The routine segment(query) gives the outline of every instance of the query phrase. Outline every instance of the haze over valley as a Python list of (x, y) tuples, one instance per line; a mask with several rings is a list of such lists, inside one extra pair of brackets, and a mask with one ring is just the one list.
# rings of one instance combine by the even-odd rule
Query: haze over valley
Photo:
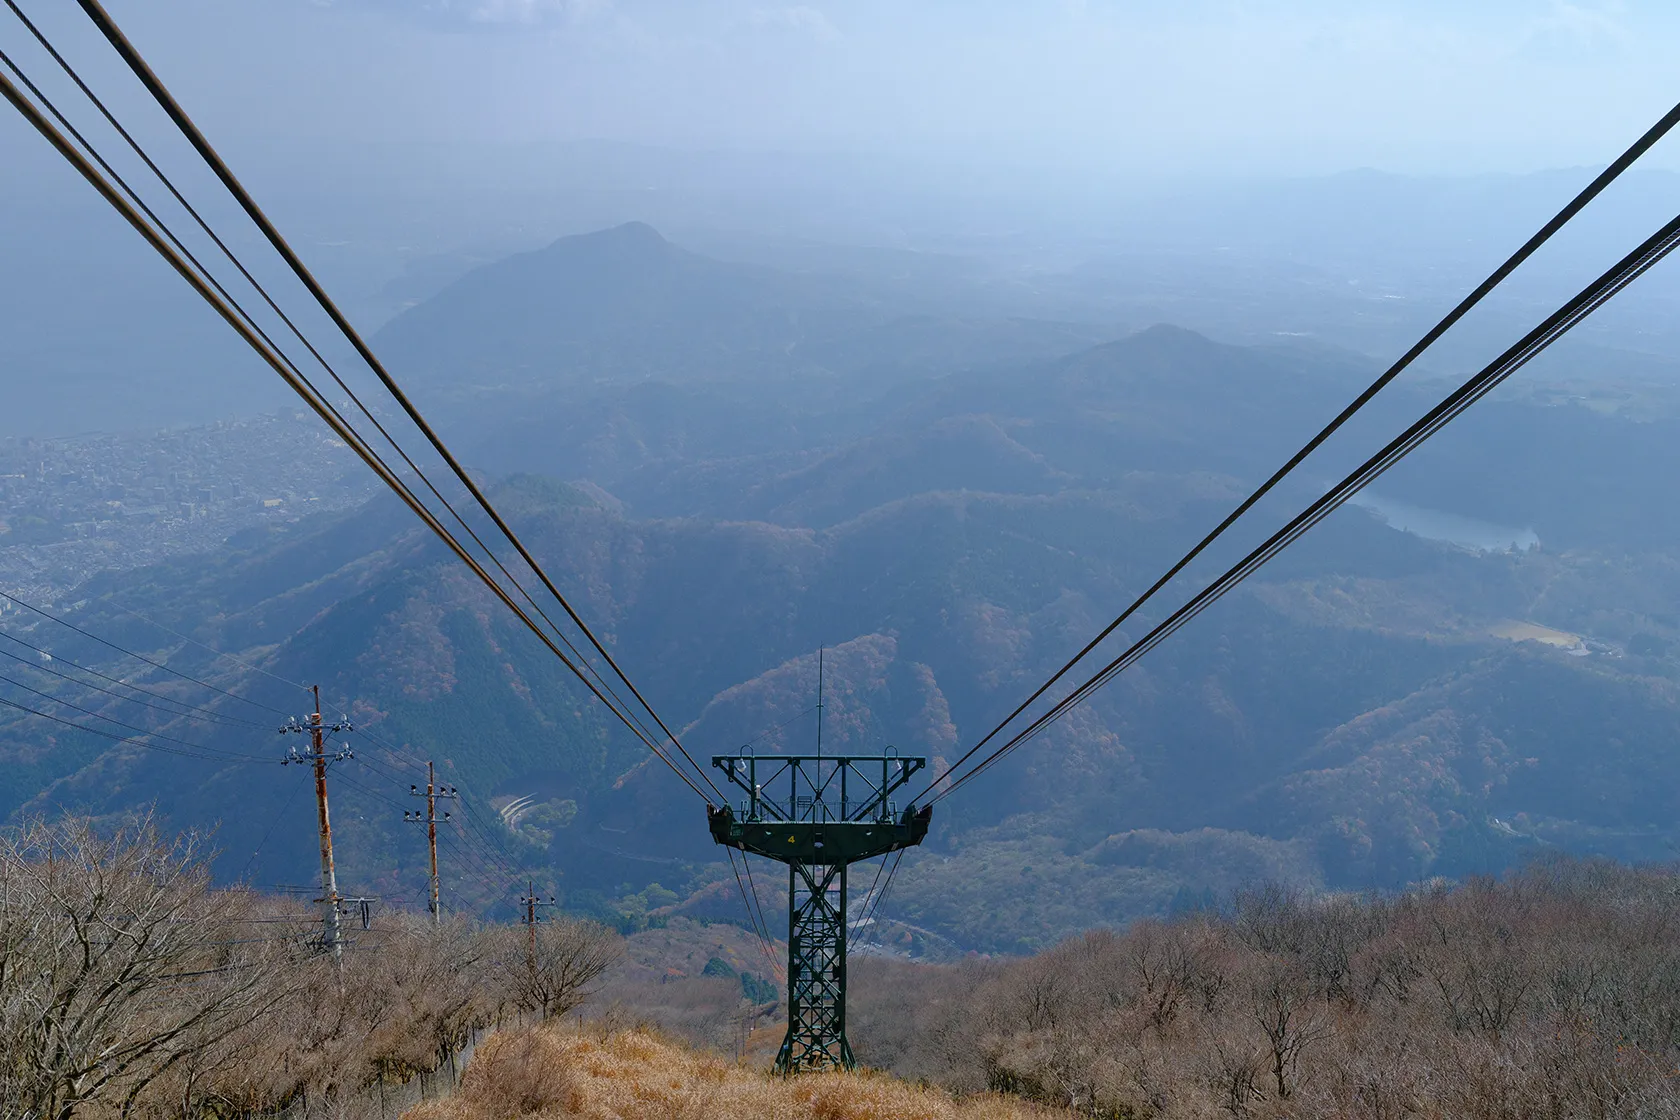
[[(834, 1091), (935, 1115), (1040, 1107), (1089, 1116), (1528, 1115), (1463, 1093), (1552, 1057), (1555, 1115), (1667, 1115), (1680, 989), (1658, 933), (1671, 920), (1680, 768), (1680, 364), (1674, 140), (1606, 168), (1667, 106), (1675, 19), (1647, 6), (1493, 4), (1502, 14), (1298, 0), (1275, 13), (1093, 4), (814, 7), (524, 0), (112, 4), (231, 171), (223, 179), (181, 133), (89, 2), (0, 20), (0, 46), (43, 75), (0, 132), (0, 887), (66, 857), (93, 881), (129, 860), (219, 923), (163, 980), (265, 967), (270, 1003), (133, 1092), (168, 1116), (227, 1116), (584, 1114), (640, 1078), (758, 1115), (774, 1091), (726, 1063), (768, 1064), (784, 1032), (856, 963), (858, 1058), (907, 1080)], [(722, 758), (779, 759), (823, 752), (929, 762), (856, 825), (911, 836), (836, 892), (842, 949), (821, 969), (783, 915), (818, 896), (776, 853), (716, 841), (760, 810)], [(1589, 183), (1609, 184), (1391, 383), (1373, 381)], [(276, 1066), (253, 1057), (263, 1027), (350, 989), (365, 1006)], [(259, 921), (300, 927), (272, 941), (314, 970), (281, 993), (281, 958), (228, 964), (228, 929)], [(1469, 401), (1341, 505), (1341, 480), (1456, 391)], [(1334, 497), (1335, 511), (1227, 588), (1215, 581), (1299, 512)], [(27, 1097), (0, 1069), (0, 1106), (93, 1116), (73, 1073)], [(113, 133), (35, 36), (56, 37), (134, 133)], [(1008, 737), (1142, 639), (1146, 653), (1020, 741)], [(1502, 1012), (1477, 1011), (1484, 958), (1529, 971)], [(1264, 483), (1266, 494), (1122, 622), (1105, 628)], [(39, 137), (57, 121), (87, 129), (81, 174)], [(146, 183), (126, 222), (83, 176)], [(502, 1101), (535, 1062), (559, 1078)], [(1535, 355), (1507, 347), (1557, 312)], [(0, 951), (37, 944), (0, 915)], [(403, 961), (446, 978), (410, 994)]]
[[(838, 750), (890, 744), (947, 762), (1364, 381), (1372, 359), (1298, 340), (1234, 347), (1167, 324), (1128, 334), (1070, 321), (896, 312), (853, 278), (716, 261), (633, 222), (481, 267), (390, 321), (375, 342), (449, 426), (576, 601), (704, 752), (794, 749), (814, 733), (815, 647), (828, 646), (829, 738)], [(1499, 870), (1547, 849), (1665, 859), (1674, 836), (1656, 807), (1676, 791), (1666, 743), (1677, 713), (1668, 688), (1680, 623), (1668, 608), (1673, 524), (1654, 490), (1679, 445), (1660, 381), (1605, 408), (1602, 387), (1564, 394), (1568, 366), (1482, 407), (1128, 676), (951, 807), (926, 858), (907, 865), (895, 917), (951, 949), (1027, 950), (1092, 924), (1169, 911), (1259, 877), (1346, 890)], [(182, 528), (205, 523), (206, 541), (156, 563), (141, 542), (155, 512), (125, 494), (104, 504), (127, 515), (63, 525), (65, 536), (110, 535), (111, 567), (74, 586), (39, 586), (87, 627), (194, 672), (232, 675), (268, 705), (296, 703), (289, 689), (177, 640), (181, 633), (291, 680), (316, 679), (379, 741), (427, 750), (483, 805), (535, 797), (551, 826), (518, 817), (505, 842), (565, 874), (569, 899), (609, 916), (658, 883), (676, 913), (726, 917), (700, 816), (563, 679), (530, 670), (537, 646), (512, 628), (393, 501), (360, 487), (351, 455), (282, 424), (265, 441), (274, 463), (228, 502), (249, 512), (229, 533), (178, 466)], [(260, 800), (269, 778), (240, 765), (211, 780), (180, 781), (200, 764), (82, 743), (20, 716), (11, 731), (32, 761), (11, 786), (10, 812), (70, 804), (103, 815), (155, 800), (171, 819), (220, 821), (225, 871), (283, 880), (309, 857), (306, 800), (280, 820), (217, 808)], [(346, 871), (382, 892), (401, 892), (416, 840), (351, 786), (340, 826)], [(1312, 495), (1359, 446), (1427, 404), (1425, 380), (1401, 392), (1313, 473), (1262, 508), (1275, 516)], [(45, 644), (54, 626), (14, 606), (8, 626)], [(215, 430), (154, 438), (159, 453), (228, 438)], [(1481, 524), (1521, 526), (1509, 541), (1461, 535)], [(32, 520), (32, 556), (67, 549)], [(504, 885), (469, 881), (458, 888), (492, 906)], [(993, 901), (1026, 888), (1032, 903), (1000, 916)]]

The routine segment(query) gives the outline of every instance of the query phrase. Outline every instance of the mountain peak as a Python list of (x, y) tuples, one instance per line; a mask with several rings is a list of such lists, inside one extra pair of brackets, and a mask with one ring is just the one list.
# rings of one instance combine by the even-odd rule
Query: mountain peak
[(563, 237), (550, 244), (545, 252), (557, 255), (574, 255), (618, 259), (658, 259), (671, 253), (674, 247), (652, 226), (640, 221), (631, 221), (612, 227), (588, 233)]
[(1203, 362), (1222, 351), (1221, 346), (1194, 330), (1163, 323), (1154, 325), (1117, 340), (1101, 344), (1068, 356), (1063, 361), (1064, 368), (1075, 371), (1112, 371), (1116, 363), (1133, 366), (1140, 362), (1156, 365), (1163, 363)]
[(1197, 331), (1168, 323), (1157, 323), (1134, 333), (1121, 341), (1120, 345), (1130, 345), (1134, 347), (1174, 347), (1186, 349), (1210, 349), (1218, 347), (1211, 339)]

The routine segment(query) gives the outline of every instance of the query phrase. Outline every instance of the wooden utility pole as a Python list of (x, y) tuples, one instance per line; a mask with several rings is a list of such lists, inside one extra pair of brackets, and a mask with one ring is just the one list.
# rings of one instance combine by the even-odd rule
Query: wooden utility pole
[[(436, 826), (438, 821), (436, 806), (438, 800), (456, 799), (459, 795), (455, 786), (441, 787), (436, 784), (434, 764), (428, 759), (427, 766), (428, 779), (423, 796), (417, 785), (411, 785), (411, 795), (426, 797), (426, 809), (423, 816), (417, 811), (404, 813), (405, 821), (424, 822), (427, 826), (430, 867), (429, 892), (429, 909), (434, 919), (434, 925), (441, 924), (440, 885), (438, 867)], [(450, 819), (451, 814), (446, 811), (442, 819), (446, 821)]]
[(318, 900), (322, 914), (322, 947), (332, 952), (336, 963), (342, 963), (343, 939), (340, 918), (341, 897), (337, 889), (326, 779), (327, 763), (354, 757), (348, 746), (342, 747), (329, 759), (325, 749), (327, 736), (352, 730), (347, 721), (324, 726), (320, 708), (319, 686), (312, 686), (314, 709), (303, 724), (294, 719), (280, 729), (282, 733), (308, 733), (310, 746), (307, 753), (301, 754), (294, 747), (282, 760), (283, 765), (295, 762), (312, 764), (317, 804), (319, 846), (321, 869), (321, 896)]
[(536, 928), (539, 921), (543, 920), (539, 913), (540, 909), (555, 905), (555, 899), (551, 895), (546, 901), (537, 897), (534, 888), (534, 880), (528, 880), (527, 894), (521, 899), (526, 911), (522, 919), (528, 930), (527, 963), (529, 972), (536, 972)]

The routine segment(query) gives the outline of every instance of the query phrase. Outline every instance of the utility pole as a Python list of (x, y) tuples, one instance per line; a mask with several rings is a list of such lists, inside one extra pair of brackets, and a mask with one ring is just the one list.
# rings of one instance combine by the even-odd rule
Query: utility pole
[[(436, 926), (441, 923), (440, 888), (438, 868), (436, 828), (437, 820), (436, 801), (459, 798), (456, 786), (442, 787), (436, 785), (433, 761), (427, 760), (428, 779), (425, 790), (426, 808), (423, 816), (417, 811), (404, 813), (404, 821), (426, 823), (430, 858), (430, 879), (429, 908)], [(417, 785), (411, 785), (411, 796), (422, 796)], [(446, 811), (442, 819), (446, 821), (450, 819), (451, 814)]]
[(554, 906), (556, 901), (552, 895), (544, 901), (535, 894), (534, 880), (528, 880), (527, 894), (520, 899), (526, 910), (522, 920), (528, 930), (527, 962), (529, 971), (536, 972), (536, 931), (537, 923), (543, 920), (539, 912), (541, 909)]
[(342, 964), (343, 937), (340, 921), (340, 907), (343, 900), (337, 890), (326, 780), (327, 765), (331, 761), (341, 761), (354, 757), (347, 744), (330, 757), (326, 753), (326, 740), (330, 735), (352, 731), (351, 725), (346, 720), (327, 727), (322, 719), (318, 686), (312, 686), (314, 710), (301, 725), (295, 718), (279, 729), (283, 733), (308, 733), (310, 746), (307, 753), (300, 753), (294, 746), (281, 760), (283, 765), (294, 763), (312, 763), (316, 795), (321, 869), (321, 897), (317, 900), (322, 908), (322, 947), (332, 952), (336, 963)]

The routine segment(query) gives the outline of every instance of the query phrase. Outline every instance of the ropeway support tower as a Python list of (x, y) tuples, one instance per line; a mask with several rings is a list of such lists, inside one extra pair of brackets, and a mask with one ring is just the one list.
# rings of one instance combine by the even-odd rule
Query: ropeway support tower
[(894, 796), (927, 761), (898, 755), (742, 755), (713, 757), (713, 765), (747, 795), (738, 806), (708, 807), (709, 828), (717, 843), (789, 865), (788, 987), (788, 1029), (776, 1061), (775, 1071), (785, 1074), (829, 1068), (851, 1068), (855, 1063), (845, 1030), (847, 946), (847, 869), (850, 864), (920, 844), (928, 832), (932, 807), (898, 809)]

